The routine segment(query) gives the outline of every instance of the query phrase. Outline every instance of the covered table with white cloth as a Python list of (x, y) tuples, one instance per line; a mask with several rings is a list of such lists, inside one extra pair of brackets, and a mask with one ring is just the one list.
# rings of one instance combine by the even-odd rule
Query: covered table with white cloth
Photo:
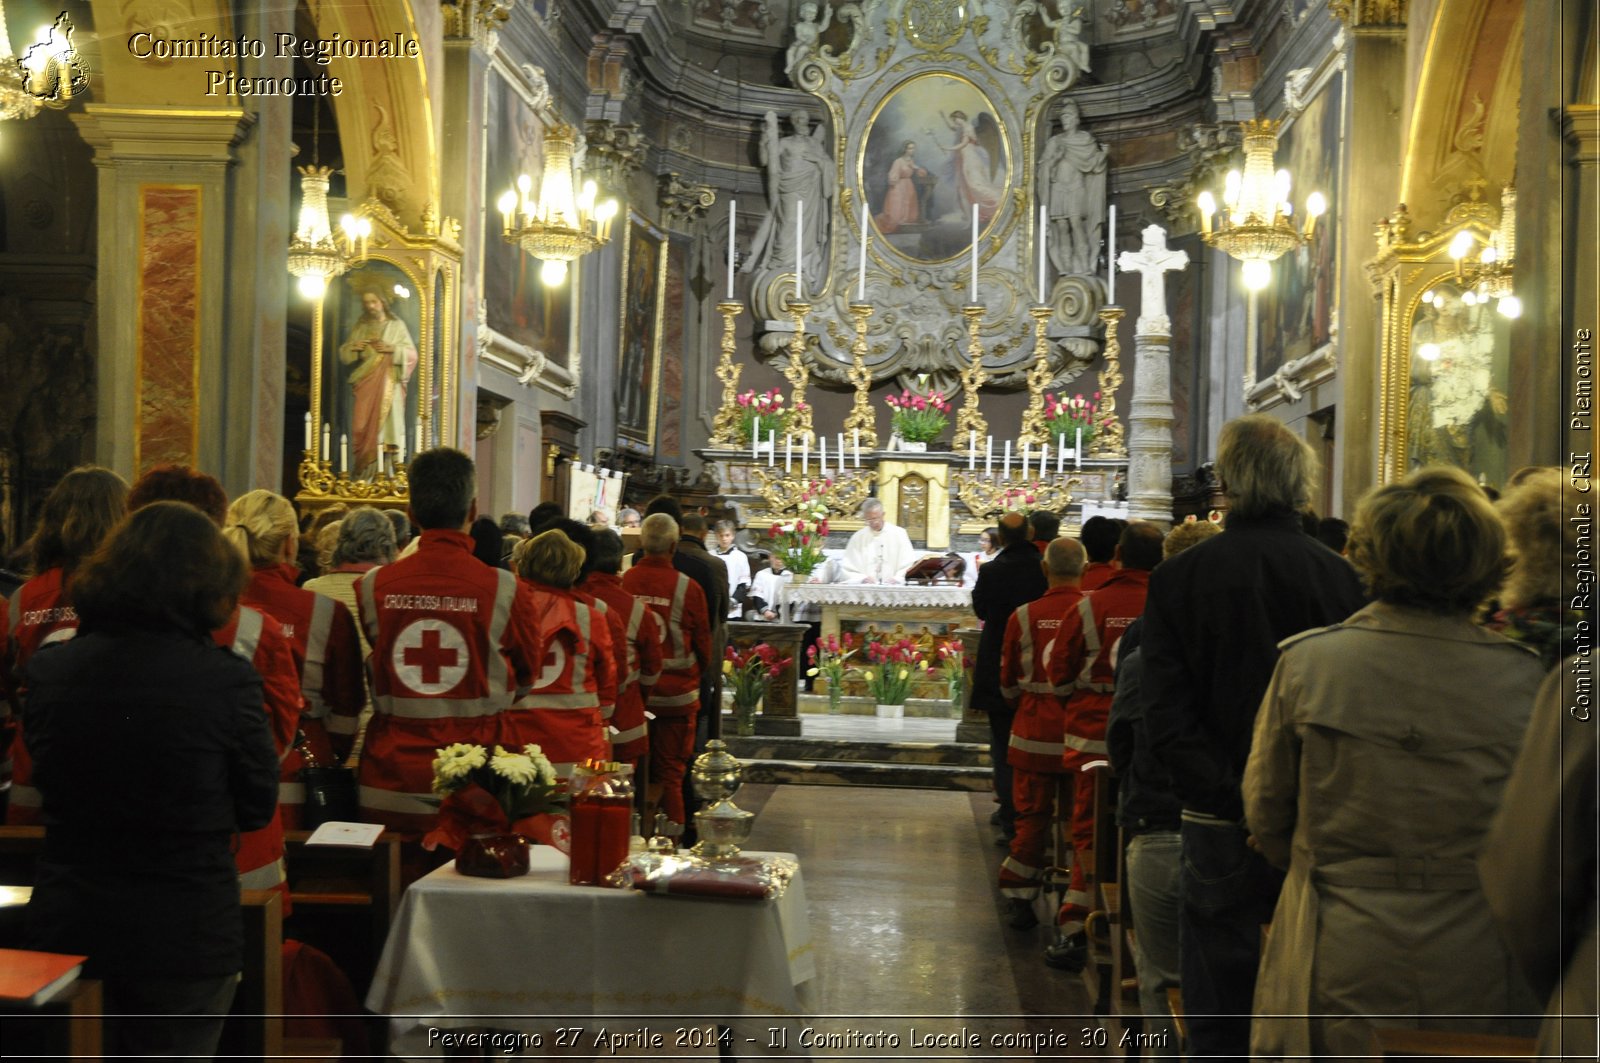
[[(769, 1027), (794, 1029), (804, 1011), (802, 986), (815, 977), (802, 879), (797, 870), (782, 897), (752, 901), (648, 896), (635, 890), (569, 886), (567, 857), (549, 846), (535, 845), (529, 875), (508, 879), (468, 878), (447, 864), (412, 885), (405, 893), (366, 1002), (368, 1009), (391, 1017), (392, 1053), (401, 1057), (434, 1056), (473, 1042), (460, 1040), (466, 1030), (511, 1031), (529, 1035), (518, 1050), (527, 1055), (595, 1045), (598, 1038), (648, 1031), (665, 1039), (659, 1046), (664, 1056), (698, 1047), (705, 1056), (707, 1029), (727, 1027), (734, 1056), (793, 1055), (796, 1051), (769, 1047)], [(593, 1054), (650, 1058), (643, 1045), (612, 1053), (602, 1040)]]

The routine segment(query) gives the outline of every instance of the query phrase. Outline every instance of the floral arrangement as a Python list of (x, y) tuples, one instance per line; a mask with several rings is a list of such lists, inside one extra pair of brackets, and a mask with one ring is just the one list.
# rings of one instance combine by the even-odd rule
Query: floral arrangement
[(1091, 399), (1086, 400), (1080, 392), (1069, 399), (1047, 394), (1045, 401), (1045, 416), (1046, 430), (1052, 442), (1064, 436), (1070, 445), (1076, 445), (1077, 433), (1081, 430), (1083, 442), (1087, 445), (1100, 429), (1110, 421), (1112, 415), (1101, 412), (1098, 407), (1101, 397), (1101, 392), (1094, 392)]
[(752, 733), (755, 709), (765, 695), (770, 681), (778, 677), (784, 668), (792, 663), (792, 658), (782, 657), (768, 644), (764, 642), (742, 651), (731, 645), (726, 648), (723, 672), (731, 680), (736, 724), (740, 734)]
[(825, 678), (828, 683), (829, 711), (836, 715), (839, 711), (845, 675), (847, 670), (846, 661), (860, 649), (853, 635), (846, 633), (841, 636), (827, 635), (808, 648), (809, 669), (808, 676)]
[(907, 637), (896, 642), (876, 641), (867, 644), (866, 651), (869, 666), (864, 672), (869, 691), (879, 705), (903, 705), (909, 694), (914, 675), (924, 670), (925, 663), (915, 643)]
[(481, 745), (458, 743), (437, 750), (433, 766), (433, 792), (441, 796), (438, 826), (422, 839), (425, 848), (432, 849), (441, 843), (458, 852), (469, 837), (486, 834), (519, 834), (546, 841), (550, 840), (553, 814), (566, 809), (566, 798), (552, 764), (538, 745), (527, 745), (515, 753), (497, 745), (492, 755)]
[(831, 511), (828, 499), (833, 487), (834, 480), (830, 476), (820, 481), (811, 480), (803, 487), (796, 505), (799, 515), (803, 518), (808, 518), (814, 522), (825, 522), (829, 516)]
[(962, 704), (967, 664), (963, 646), (959, 639), (951, 639), (935, 644), (935, 662), (947, 685), (951, 699), (958, 707)]
[(948, 417), (952, 408), (940, 391), (936, 391), (927, 396), (915, 395), (903, 390), (900, 396), (887, 396), (886, 402), (892, 410), (891, 417), (894, 432), (903, 440), (909, 442), (931, 442), (937, 440), (948, 424)]
[(770, 533), (774, 541), (776, 550), (783, 557), (786, 568), (803, 578), (807, 577), (825, 561), (824, 549), (829, 531), (828, 521), (824, 519), (810, 524), (802, 518), (790, 522), (773, 524)]
[(784, 435), (790, 412), (783, 409), (784, 398), (776, 387), (766, 392), (758, 395), (753, 389), (737, 397), (740, 414), (741, 438), (745, 440), (754, 439), (764, 444), (771, 432), (779, 436)]

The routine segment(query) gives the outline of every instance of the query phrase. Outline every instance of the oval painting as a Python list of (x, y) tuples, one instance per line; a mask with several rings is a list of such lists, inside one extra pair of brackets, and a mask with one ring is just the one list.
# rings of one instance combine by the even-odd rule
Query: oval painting
[(864, 140), (859, 175), (875, 228), (883, 240), (906, 258), (928, 263), (948, 261), (969, 249), (973, 207), (978, 211), (980, 234), (989, 228), (1004, 203), (1011, 176), (1005, 133), (987, 96), (971, 81), (945, 74), (927, 74), (911, 78), (892, 89), (879, 106)]

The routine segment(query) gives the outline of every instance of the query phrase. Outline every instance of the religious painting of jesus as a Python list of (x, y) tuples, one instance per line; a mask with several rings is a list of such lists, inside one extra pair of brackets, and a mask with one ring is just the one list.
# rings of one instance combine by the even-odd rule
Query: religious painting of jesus
[(952, 74), (920, 74), (891, 89), (877, 108), (862, 143), (859, 176), (876, 229), (886, 243), (907, 258), (922, 262), (944, 262), (966, 253), (971, 244), (971, 217), (976, 207), (981, 231), (987, 231), (1003, 207), (1011, 181), (1010, 157), (1004, 129), (988, 96), (976, 84)]
[(666, 234), (635, 211), (630, 210), (623, 252), (619, 368), (616, 380), (616, 402), (619, 438), (647, 450), (654, 447), (657, 421), (657, 395), (659, 387), (663, 306), (667, 267)]
[(417, 371), (420, 359), (418, 343), (423, 312), (418, 282), (400, 266), (374, 257), (329, 286), (324, 314), (325, 348), (334, 355), (324, 360), (324, 418), (331, 431), (332, 455), (339, 470), (344, 439), (349, 461), (342, 468), (354, 478), (369, 478), (380, 469), (386, 445), (412, 454), (416, 449), (419, 402)]

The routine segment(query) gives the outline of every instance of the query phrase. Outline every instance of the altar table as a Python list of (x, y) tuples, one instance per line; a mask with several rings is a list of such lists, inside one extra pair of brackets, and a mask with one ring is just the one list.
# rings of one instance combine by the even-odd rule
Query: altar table
[(827, 584), (798, 583), (787, 588), (790, 603), (820, 606), (822, 613), (822, 636), (839, 635), (841, 620), (869, 620), (892, 623), (921, 621), (956, 625), (973, 620), (970, 589), (957, 585)]
[[(815, 977), (801, 873), (797, 871), (783, 896), (775, 900), (735, 901), (656, 897), (629, 890), (568, 885), (567, 857), (549, 846), (534, 845), (529, 875), (508, 880), (465, 877), (446, 864), (408, 888), (388, 938), (366, 1002), (368, 1009), (391, 1017), (391, 1053), (401, 1057), (437, 1056), (463, 1028), (540, 1034), (543, 1046), (522, 1047), (523, 1055), (590, 1045), (602, 1029), (611, 1037), (647, 1027), (666, 1038), (659, 1057), (685, 1053), (680, 1031), (728, 1026), (735, 1056), (794, 1054), (767, 1047), (769, 1027), (792, 1027), (804, 1010), (801, 986)], [(650, 1051), (624, 1051), (618, 1057), (651, 1058)], [(611, 1055), (601, 1046), (592, 1055)]]

